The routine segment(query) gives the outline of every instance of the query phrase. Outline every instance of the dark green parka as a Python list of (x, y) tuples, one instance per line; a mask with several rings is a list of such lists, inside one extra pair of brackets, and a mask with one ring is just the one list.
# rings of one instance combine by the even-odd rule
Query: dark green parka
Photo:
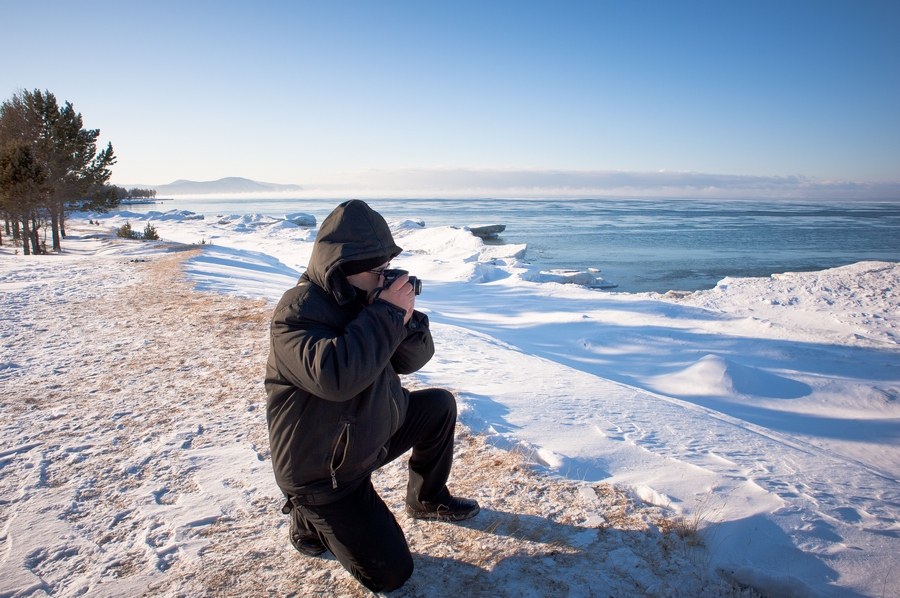
[(410, 374), (425, 365), (435, 352), (426, 315), (415, 311), (408, 325), (403, 325), (405, 311), (381, 299), (368, 306), (340, 269), (342, 263), (386, 256), (393, 258), (401, 252), (383, 218), (362, 201), (352, 200), (339, 205), (323, 222), (314, 245), (308, 268), (295, 287), (285, 293), (275, 310), (271, 325), (270, 352), (266, 368), (267, 414), (272, 462), (277, 483), (284, 493), (303, 504), (321, 504), (336, 501), (355, 487), (355, 483), (382, 465), (388, 441), (406, 417), (409, 391), (402, 388), (398, 374)]

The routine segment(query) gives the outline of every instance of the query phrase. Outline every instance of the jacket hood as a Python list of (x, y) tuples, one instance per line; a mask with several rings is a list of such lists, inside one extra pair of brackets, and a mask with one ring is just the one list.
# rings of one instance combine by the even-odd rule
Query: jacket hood
[(387, 255), (391, 260), (402, 252), (402, 248), (396, 245), (385, 219), (361, 200), (350, 200), (339, 205), (324, 220), (315, 241), (306, 274), (307, 278), (334, 296), (339, 304), (345, 304), (356, 298), (356, 291), (341, 270), (341, 265), (347, 262), (366, 260)]

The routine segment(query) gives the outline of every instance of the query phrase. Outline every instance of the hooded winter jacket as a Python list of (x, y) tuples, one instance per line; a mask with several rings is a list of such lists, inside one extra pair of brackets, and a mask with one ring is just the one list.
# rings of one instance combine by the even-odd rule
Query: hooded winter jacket
[(404, 325), (405, 311), (379, 298), (369, 305), (340, 269), (344, 262), (367, 260), (381, 256), (392, 258), (401, 252), (383, 218), (362, 201), (352, 200), (339, 205), (323, 222), (314, 245), (308, 268), (295, 287), (286, 292), (273, 313), (265, 382), (271, 455), (276, 481), (285, 494), (301, 504), (324, 504), (337, 500), (354, 489), (357, 482), (382, 465), (387, 452), (386, 445), (406, 417), (409, 393), (401, 385), (398, 374), (410, 374), (425, 365), (435, 352), (426, 315), (415, 311), (408, 325)]

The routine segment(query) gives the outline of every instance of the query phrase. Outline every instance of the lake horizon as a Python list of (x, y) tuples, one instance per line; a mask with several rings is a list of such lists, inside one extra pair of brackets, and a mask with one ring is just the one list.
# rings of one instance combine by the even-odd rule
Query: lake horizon
[[(598, 268), (602, 277), (619, 285), (614, 291), (637, 292), (695, 291), (711, 288), (724, 277), (763, 277), (782, 272), (822, 270), (867, 260), (900, 262), (900, 200), (798, 199), (689, 199), (683, 198), (579, 199), (539, 198), (517, 199), (367, 198), (363, 200), (388, 219), (409, 219), (424, 222), (426, 227), (501, 224), (507, 227), (494, 243), (527, 244), (525, 260), (545, 270)], [(346, 199), (281, 197), (197, 197), (158, 198), (154, 204), (124, 205), (119, 210), (139, 212), (186, 210), (211, 218), (233, 214), (259, 214), (278, 217), (297, 212), (312, 214), (319, 225), (333, 208)]]

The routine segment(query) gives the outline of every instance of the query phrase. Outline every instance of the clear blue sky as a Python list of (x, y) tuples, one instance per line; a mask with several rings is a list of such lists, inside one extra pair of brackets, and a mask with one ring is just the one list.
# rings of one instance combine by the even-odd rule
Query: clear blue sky
[(284, 183), (337, 180), (345, 173), (368, 169), (485, 168), (655, 172), (661, 170), (766, 177), (804, 176), (817, 181), (900, 182), (900, 5), (899, 1), (657, 2), (339, 2), (191, 2), (0, 1), (3, 25), (0, 40), (0, 92), (5, 100), (18, 89), (48, 89), (69, 102), (113, 145), (119, 158), (112, 181), (122, 184), (163, 184), (177, 179), (210, 180), (231, 175)]

